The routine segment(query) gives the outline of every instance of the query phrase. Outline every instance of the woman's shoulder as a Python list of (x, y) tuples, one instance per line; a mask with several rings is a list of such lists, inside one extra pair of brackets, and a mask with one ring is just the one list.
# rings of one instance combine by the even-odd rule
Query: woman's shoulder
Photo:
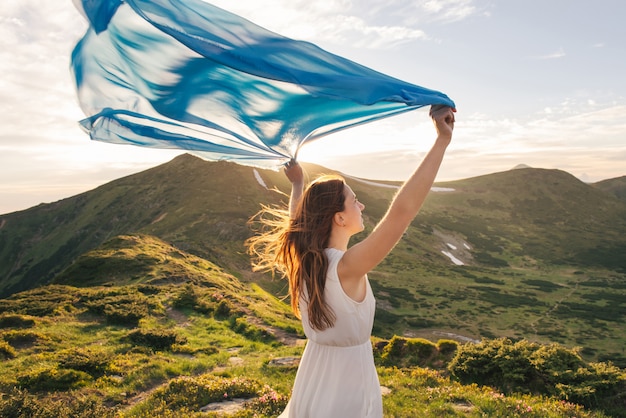
[(333, 276), (337, 277), (337, 266), (339, 262), (343, 256), (345, 251), (340, 250), (333, 248), (325, 248), (324, 252), (328, 260), (329, 276)]

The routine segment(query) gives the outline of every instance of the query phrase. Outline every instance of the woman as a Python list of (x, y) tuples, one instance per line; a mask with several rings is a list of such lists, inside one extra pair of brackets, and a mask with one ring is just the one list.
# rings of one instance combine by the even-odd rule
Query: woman
[(301, 318), (308, 341), (298, 369), (290, 400), (281, 417), (300, 418), (351, 418), (382, 417), (382, 398), (377, 373), (375, 368), (370, 337), (374, 318), (375, 302), (366, 274), (380, 263), (396, 244), (421, 207), (433, 183), (453, 134), (455, 109), (434, 105), (430, 111), (437, 133), (436, 141), (420, 165), (395, 196), (386, 214), (369, 236), (348, 249), (350, 237), (364, 229), (361, 213), (365, 208), (348, 185), (338, 176), (325, 176), (315, 180), (303, 193), (303, 175), (301, 167), (295, 162), (288, 163), (285, 172), (292, 184), (289, 214), (267, 208), (261, 212), (273, 215), (273, 221), (262, 217), (261, 221), (272, 230), (248, 240), (250, 253), (257, 257), (255, 268), (277, 270), (288, 277), (292, 309)]

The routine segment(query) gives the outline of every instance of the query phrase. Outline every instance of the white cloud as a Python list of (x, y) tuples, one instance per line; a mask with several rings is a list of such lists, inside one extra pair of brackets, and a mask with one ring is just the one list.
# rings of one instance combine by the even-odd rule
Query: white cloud
[(283, 0), (270, 0), (262, 2), (246, 0), (233, 3), (228, 0), (214, 0), (213, 4), (245, 17), (266, 28), (289, 37), (316, 42), (336, 44), (348, 44), (358, 48), (369, 48), (374, 49), (387, 48), (418, 39), (425, 40), (432, 39), (420, 25), (430, 22), (450, 22), (464, 19), (475, 12), (474, 0), (446, 0), (430, 1), (398, 0), (382, 3), (376, 0), (364, 0), (357, 2), (346, 0), (331, 0), (320, 2), (312, 2), (308, 0), (287, 1)]
[[(555, 168), (565, 170), (574, 175), (596, 181), (626, 174), (624, 163), (626, 157), (626, 105), (579, 104), (578, 113), (573, 110), (576, 104), (574, 100), (566, 100), (559, 105), (552, 107), (552, 112), (525, 119), (494, 119), (484, 114), (458, 115), (453, 142), (450, 147), (440, 173), (439, 180), (452, 180), (507, 170), (521, 163), (538, 168)], [(432, 126), (425, 116), (415, 112), (366, 125), (331, 136), (303, 148), (301, 157), (308, 161), (316, 162), (352, 175), (366, 178), (403, 180), (410, 174), (431, 144), (433, 136)], [(355, 156), (357, 148), (360, 155)]]
[(448, 22), (453, 22), (462, 20), (476, 13), (477, 9), (473, 0), (426, 0), (416, 2), (422, 10), (428, 13), (437, 20)]
[(566, 54), (562, 46), (557, 51), (543, 55), (539, 55), (537, 56), (531, 57), (532, 59), (543, 60), (549, 60), (562, 58), (566, 56)]

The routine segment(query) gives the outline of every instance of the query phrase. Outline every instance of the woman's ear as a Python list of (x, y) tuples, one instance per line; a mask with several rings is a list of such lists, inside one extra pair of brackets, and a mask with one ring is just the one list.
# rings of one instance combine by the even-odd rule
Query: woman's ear
[(336, 212), (333, 218), (334, 222), (336, 225), (341, 227), (345, 226), (345, 221), (341, 212)]

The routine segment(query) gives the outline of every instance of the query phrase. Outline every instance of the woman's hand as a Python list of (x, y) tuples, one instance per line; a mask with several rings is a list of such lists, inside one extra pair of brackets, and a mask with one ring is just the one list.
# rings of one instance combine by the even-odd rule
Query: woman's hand
[(303, 185), (304, 177), (302, 168), (296, 160), (292, 159), (287, 163), (285, 165), (284, 172), (286, 176), (292, 185)]
[(437, 141), (443, 140), (447, 143), (451, 141), (455, 120), (454, 112), (456, 112), (456, 109), (443, 105), (432, 105), (429, 114), (433, 120), (437, 133)]

